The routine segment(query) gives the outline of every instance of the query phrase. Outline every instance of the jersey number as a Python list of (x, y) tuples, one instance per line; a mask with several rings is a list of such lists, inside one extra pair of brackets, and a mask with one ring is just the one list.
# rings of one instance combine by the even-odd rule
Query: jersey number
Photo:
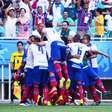
[(40, 51), (43, 55), (44, 52), (42, 47), (38, 46), (38, 51)]
[(82, 54), (82, 50), (81, 47), (78, 47), (78, 49), (77, 54), (80, 55)]

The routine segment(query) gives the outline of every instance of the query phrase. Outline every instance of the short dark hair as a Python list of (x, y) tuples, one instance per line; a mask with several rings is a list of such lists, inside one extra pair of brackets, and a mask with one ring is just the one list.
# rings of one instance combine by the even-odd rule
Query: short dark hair
[(100, 13), (101, 15), (102, 13), (102, 9), (101, 8), (97, 8), (96, 11)]
[(23, 42), (22, 41), (18, 41), (17, 43), (17, 47), (20, 43), (23, 47)]
[(80, 42), (81, 40), (81, 36), (78, 34), (77, 33), (74, 37), (74, 42)]
[(64, 22), (68, 24), (66, 25), (69, 25), (69, 22), (67, 21), (63, 21), (64, 24)]
[(85, 36), (87, 40), (90, 41), (91, 39), (90, 35), (88, 34), (86, 34), (82, 37), (84, 38)]

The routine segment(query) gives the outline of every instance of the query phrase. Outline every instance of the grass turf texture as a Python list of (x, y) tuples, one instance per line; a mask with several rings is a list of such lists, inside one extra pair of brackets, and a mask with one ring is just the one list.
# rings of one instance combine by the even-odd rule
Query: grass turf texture
[(11, 104), (0, 104), (0, 112), (112, 112), (112, 103), (110, 104), (106, 105), (108, 104), (103, 105), (103, 104), (99, 106), (39, 106), (37, 107), (33, 106), (25, 107), (17, 105)]

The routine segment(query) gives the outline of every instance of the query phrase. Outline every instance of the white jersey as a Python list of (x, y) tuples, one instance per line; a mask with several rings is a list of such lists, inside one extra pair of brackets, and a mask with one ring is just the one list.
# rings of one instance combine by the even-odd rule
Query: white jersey
[(34, 67), (38, 66), (43, 67), (48, 67), (48, 62), (46, 52), (46, 47), (44, 46), (41, 47), (35, 44), (31, 44), (33, 45), (30, 45), (30, 49), (31, 49), (34, 61), (33, 63)]
[(68, 46), (70, 49), (71, 56), (72, 55), (79, 55), (80, 57), (79, 59), (73, 58), (69, 60), (72, 61), (74, 63), (78, 64), (82, 64), (83, 63), (83, 59), (85, 55), (86, 51), (89, 51), (89, 48), (85, 45), (81, 43), (77, 42), (78, 43), (72, 43), (68, 44)]
[[(89, 65), (94, 68), (98, 68), (97, 58), (91, 58), (93, 59), (89, 59)], [(95, 45), (91, 45), (90, 47), (89, 45), (90, 50), (95, 51), (93, 50), (97, 50), (97, 47)]]
[(31, 50), (30, 47), (28, 47), (26, 60), (25, 68), (29, 68), (33, 69), (34, 65), (33, 66), (34, 60), (33, 55)]
[(45, 29), (47, 40), (48, 38), (48, 42), (52, 43), (54, 41), (62, 41), (62, 40), (59, 34), (57, 33), (59, 32), (57, 32), (51, 28), (46, 28), (48, 29)]

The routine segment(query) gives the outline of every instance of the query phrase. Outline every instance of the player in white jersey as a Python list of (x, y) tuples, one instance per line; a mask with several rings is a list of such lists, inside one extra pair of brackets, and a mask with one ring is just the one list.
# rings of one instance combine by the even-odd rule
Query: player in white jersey
[(32, 89), (33, 84), (32, 80), (33, 70), (33, 57), (30, 49), (29, 48), (30, 45), (32, 44), (35, 37), (36, 36), (31, 35), (28, 40), (28, 43), (27, 48), (25, 48), (23, 57), (22, 62), (22, 66), (21, 66), (23, 70), (24, 68), (25, 76), (25, 90), (24, 88), (22, 99), (21, 97), (22, 101), (20, 102), (21, 103), (19, 104), (24, 106), (28, 104), (27, 98), (28, 99), (29, 98), (31, 100), (30, 98), (32, 94), (31, 94), (30, 90)]
[[(98, 54), (106, 56), (104, 57), (109, 57), (108, 55), (102, 52), (97, 50), (96, 46), (92, 45), (90, 42), (90, 36), (87, 34), (86, 33), (83, 37), (82, 42), (90, 48), (90, 50), (94, 50), (98, 52), (96, 53), (88, 53), (87, 58), (89, 59), (83, 61), (86, 61), (87, 65), (86, 63), (86, 68), (83, 69), (84, 73), (86, 77), (85, 80), (86, 78), (85, 82), (89, 83), (88, 84), (87, 86), (89, 87), (93, 96), (93, 98), (97, 105), (99, 102), (99, 101), (95, 86), (97, 85), (103, 94), (103, 95), (107, 96), (105, 95), (108, 95), (108, 93), (104, 87), (103, 84), (98, 75), (98, 68), (97, 57), (96, 59), (97, 55)], [(88, 60), (89, 62), (89, 63), (87, 62)]]
[[(74, 38), (69, 38), (67, 39), (71, 42), (67, 44), (70, 50), (70, 54), (68, 62), (69, 68), (68, 66), (70, 73), (70, 77), (72, 81), (73, 89), (76, 88), (77, 94), (79, 94), (79, 97), (78, 95), (80, 102), (81, 106), (84, 102), (83, 98), (84, 99), (83, 81), (83, 75), (82, 71), (83, 59), (85, 55), (86, 51), (89, 51), (89, 48), (85, 45), (81, 43), (80, 42), (80, 35), (76, 34)], [(75, 58), (76, 55), (80, 57), (79, 58)]]
[[(66, 47), (64, 43), (61, 39), (57, 32), (53, 29), (51, 28), (46, 28), (48, 29), (44, 29), (43, 32), (45, 33), (46, 37), (48, 40), (48, 42), (50, 46), (51, 51), (50, 56), (50, 60), (51, 64), (48, 66), (54, 66), (54, 70), (58, 76), (60, 81), (59, 82), (59, 88), (63, 89), (65, 80), (66, 80), (66, 85), (65, 83), (66, 89), (69, 89), (70, 85), (70, 81), (71, 82), (69, 78), (67, 67), (66, 62)], [(63, 99), (62, 96), (64, 95), (61, 95), (59, 99)], [(62, 73), (63, 70), (64, 76)], [(52, 73), (52, 75), (54, 79), (54, 77)], [(51, 71), (52, 72), (53, 74), (53, 71)], [(61, 93), (63, 93), (62, 91)]]
[(46, 106), (48, 102), (48, 61), (47, 57), (46, 53), (47, 54), (45, 46), (38, 46), (38, 41), (37, 43), (38, 39), (35, 43), (36, 44), (32, 44), (30, 47), (30, 49), (31, 49), (34, 61), (33, 63), (34, 69), (33, 80), (34, 86), (36, 86), (34, 90), (34, 94), (35, 92), (34, 97), (35, 103), (37, 104), (39, 103), (35, 100), (37, 99), (39, 94), (39, 90), (38, 88), (40, 85), (40, 83), (43, 89), (43, 102)]

